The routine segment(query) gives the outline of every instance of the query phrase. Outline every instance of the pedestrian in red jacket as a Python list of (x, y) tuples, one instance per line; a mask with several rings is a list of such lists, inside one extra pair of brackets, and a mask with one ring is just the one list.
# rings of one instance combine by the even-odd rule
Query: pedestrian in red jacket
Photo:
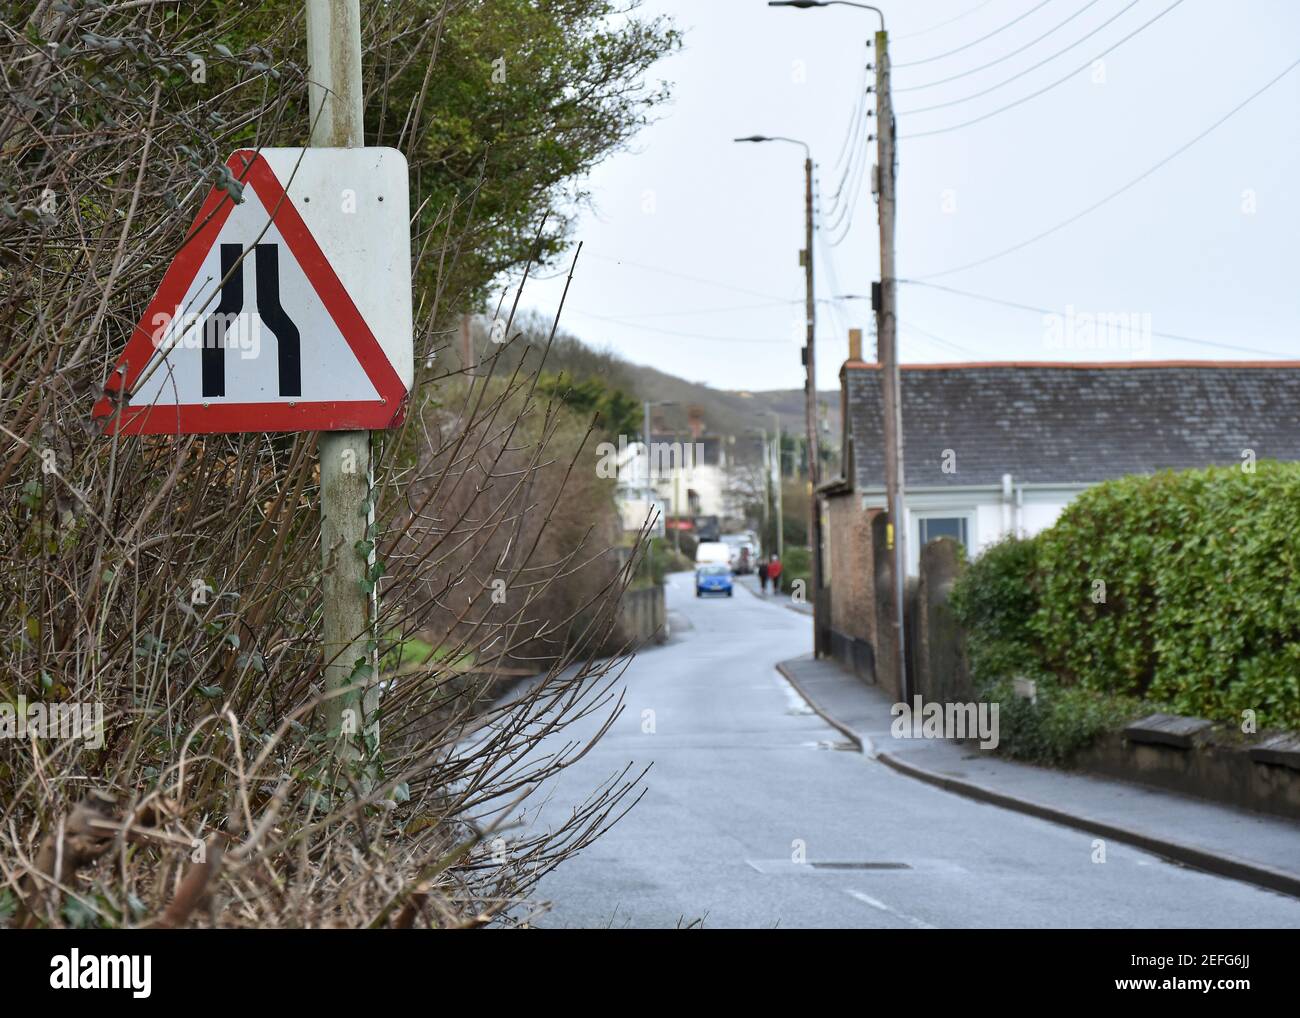
[(774, 593), (779, 593), (781, 589), (780, 579), (783, 567), (781, 562), (777, 555), (773, 554), (767, 566), (767, 577), (771, 580)]

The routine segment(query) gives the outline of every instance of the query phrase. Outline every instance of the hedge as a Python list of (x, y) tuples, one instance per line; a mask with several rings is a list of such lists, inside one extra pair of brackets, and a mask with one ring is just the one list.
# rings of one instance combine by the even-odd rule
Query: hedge
[(1044, 676), (1041, 650), (1031, 627), (1040, 603), (1035, 585), (1038, 567), (1038, 542), (1034, 539), (1019, 539), (1012, 537), (990, 546), (962, 572), (954, 586), (951, 599), (954, 614), (966, 632), (967, 663), (975, 680), (989, 682), (1016, 676), (1039, 678)]
[(1172, 704), (1179, 712), (1239, 722), (1243, 710), (1254, 710), (1260, 725), (1300, 726), (1300, 464), (1260, 461), (1253, 472), (1227, 467), (1124, 478), (1092, 487), (1068, 506), (1056, 524), (1039, 536), (1037, 583), (1041, 602), (1033, 624), (1048, 668), (1082, 688), (1155, 698)]
[(954, 589), (954, 608), (967, 631), (971, 673), (983, 688), (1019, 674), (1042, 679), (1049, 689), (1072, 690), (1071, 697), (1110, 697), (1122, 714), (1155, 703), (1182, 713), (1241, 723), (1243, 710), (1254, 710), (1257, 725), (1300, 728), (1300, 464), (1260, 461), (1253, 472), (1228, 467), (1122, 478), (1091, 487), (1068, 506), (1054, 526), (1030, 540), (1003, 542), (987, 550), (967, 571)]
[[(1148, 711), (1148, 705), (1132, 698), (1098, 693), (1065, 685), (1047, 670), (1036, 623), (1040, 607), (1038, 587), (1040, 540), (1008, 538), (986, 549), (959, 577), (951, 594), (954, 613), (966, 631), (966, 658), (980, 699), (1000, 703), (1000, 752), (1012, 757), (1059, 766), (1065, 764), (1100, 735)], [(1017, 695), (1010, 680), (1015, 677), (1033, 679), (1038, 693), (1034, 701)]]

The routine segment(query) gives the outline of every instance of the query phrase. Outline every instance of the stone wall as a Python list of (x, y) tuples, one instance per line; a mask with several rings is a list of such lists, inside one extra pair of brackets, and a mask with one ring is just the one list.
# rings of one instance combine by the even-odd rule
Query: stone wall
[(649, 641), (663, 643), (668, 639), (668, 632), (664, 590), (662, 584), (626, 590), (620, 602), (616, 641), (620, 644), (628, 643), (637, 648)]
[(963, 644), (964, 634), (953, 614), (949, 601), (951, 590), (965, 563), (957, 543), (950, 538), (939, 538), (921, 549), (919, 574), (912, 613), (913, 627), (910, 636), (915, 679), (913, 693), (922, 695), (927, 702), (969, 702), (974, 700), (973, 687), (966, 668)]
[(1178, 793), (1214, 800), (1243, 809), (1260, 811), (1300, 820), (1300, 738), (1292, 736), (1290, 752), (1274, 752), (1272, 761), (1260, 752), (1262, 740), (1245, 739), (1226, 725), (1211, 726), (1205, 721), (1206, 728), (1183, 747), (1145, 740), (1140, 733), (1141, 723), (1136, 723), (1124, 732), (1110, 733), (1076, 757), (1073, 764), (1077, 769), (1098, 775), (1149, 785)]

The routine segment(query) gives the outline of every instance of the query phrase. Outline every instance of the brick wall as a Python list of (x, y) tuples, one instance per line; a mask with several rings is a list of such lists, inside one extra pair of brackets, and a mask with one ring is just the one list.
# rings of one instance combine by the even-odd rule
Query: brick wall
[(850, 493), (826, 498), (828, 528), (827, 555), (829, 561), (831, 654), (866, 680), (874, 681), (876, 615), (872, 565), (873, 561), (871, 523), (868, 511), (861, 509), (858, 495)]

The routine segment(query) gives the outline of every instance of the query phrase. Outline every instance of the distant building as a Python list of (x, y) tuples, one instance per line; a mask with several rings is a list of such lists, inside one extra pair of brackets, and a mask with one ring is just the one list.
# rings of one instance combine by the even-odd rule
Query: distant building
[(650, 482), (649, 461), (645, 444), (641, 442), (628, 443), (621, 438), (614, 454), (617, 467), (617, 481), (615, 497), (625, 531), (639, 531), (648, 526), (652, 536), (664, 536), (667, 508)]
[(725, 446), (720, 438), (701, 436), (695, 439), (688, 436), (654, 435), (652, 442), (649, 470), (652, 486), (657, 494), (668, 506), (672, 516), (727, 516), (727, 458)]

